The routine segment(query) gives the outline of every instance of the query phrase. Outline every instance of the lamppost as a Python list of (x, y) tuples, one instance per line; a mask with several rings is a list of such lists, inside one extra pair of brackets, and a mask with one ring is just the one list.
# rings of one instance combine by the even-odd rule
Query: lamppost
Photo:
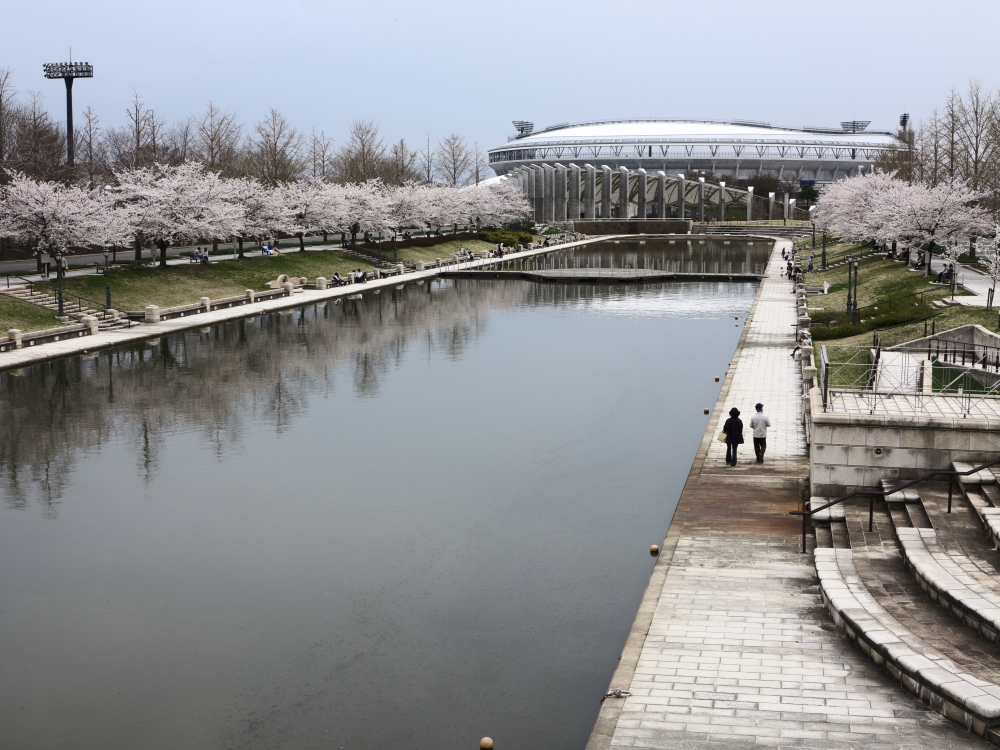
[(72, 92), (73, 80), (77, 78), (93, 78), (93, 67), (88, 63), (70, 63), (49, 63), (43, 65), (44, 74), (47, 79), (63, 79), (66, 87), (67, 113), (66, 125), (67, 135), (67, 164), (71, 170), (74, 166), (74, 146), (73, 123)]
[(109, 272), (109, 255), (110, 251), (108, 246), (106, 244), (103, 249), (104, 259), (104, 269), (106, 300), (105, 307), (108, 311), (111, 307), (111, 290)]
[(57, 280), (57, 298), (58, 304), (57, 319), (62, 321), (67, 319), (64, 312), (64, 300), (62, 284), (63, 276), (63, 258), (62, 251), (57, 249), (54, 256), (56, 262)]
[(848, 277), (847, 284), (847, 295), (846, 310), (849, 314), (852, 310), (852, 294), (853, 256), (849, 253), (846, 258), (847, 264)]
[(848, 284), (848, 308), (851, 314), (851, 321), (855, 326), (858, 322), (858, 274), (860, 259), (850, 256), (848, 258), (848, 269), (849, 273)]
[(811, 223), (812, 234), (811, 243), (812, 248), (816, 248), (816, 228), (815, 224), (814, 215), (815, 205), (811, 205), (808, 210), (808, 216)]
[(822, 267), (824, 271), (827, 269), (827, 258), (826, 254), (827, 244), (827, 235), (825, 231), (822, 234)]

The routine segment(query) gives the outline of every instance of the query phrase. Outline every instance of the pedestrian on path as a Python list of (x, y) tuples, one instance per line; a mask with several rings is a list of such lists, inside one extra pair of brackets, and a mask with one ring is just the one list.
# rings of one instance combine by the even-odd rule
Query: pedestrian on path
[(756, 412), (751, 419), (750, 424), (753, 435), (753, 444), (757, 463), (763, 463), (766, 449), (766, 443), (767, 429), (771, 424), (770, 420), (763, 412), (763, 404), (758, 402), (755, 406)]
[(735, 406), (729, 412), (730, 418), (726, 420), (723, 428), (723, 432), (726, 436), (727, 453), (726, 458), (726, 463), (731, 467), (736, 467), (737, 463), (737, 451), (740, 444), (744, 443), (743, 432), (743, 423), (739, 418), (740, 412)]

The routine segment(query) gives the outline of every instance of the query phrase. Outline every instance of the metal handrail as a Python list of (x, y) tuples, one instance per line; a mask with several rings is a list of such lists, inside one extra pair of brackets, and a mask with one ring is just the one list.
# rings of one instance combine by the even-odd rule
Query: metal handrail
[[(987, 463), (963, 472), (952, 470), (942, 470), (929, 472), (917, 478), (897, 486), (890, 490), (858, 490), (819, 507), (806, 510), (790, 511), (789, 515), (802, 515), (802, 553), (806, 553), (806, 540), (808, 519), (816, 513), (858, 496), (868, 495), (870, 500), (869, 515), (869, 532), (873, 531), (874, 501), (875, 497), (883, 497), (900, 492), (914, 485), (931, 478), (942, 475), (953, 477), (971, 475), (1000, 463), (1000, 457)], [(948, 514), (952, 512), (952, 501), (954, 481), (949, 478)]]
[[(95, 301), (76, 294), (59, 289), (50, 285), (28, 279), (24, 277), (16, 276), (15, 277), (25, 282), (28, 287), (39, 287), (54, 292), (56, 296), (61, 292), (64, 297), (68, 296), (88, 303), (95, 306), (99, 309), (101, 315), (107, 315), (107, 309), (104, 303)], [(82, 310), (83, 306), (77, 301), (78, 310)]]

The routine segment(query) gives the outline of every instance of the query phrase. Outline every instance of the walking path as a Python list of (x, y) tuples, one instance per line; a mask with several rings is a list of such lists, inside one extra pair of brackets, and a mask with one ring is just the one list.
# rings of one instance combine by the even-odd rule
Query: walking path
[[(890, 682), (838, 635), (820, 601), (812, 556), (800, 554), (801, 524), (787, 513), (799, 508), (808, 468), (801, 422), (801, 384), (790, 353), (794, 340), (795, 302), (788, 283), (779, 275), (782, 263), (776, 249), (695, 461), (610, 688), (632, 691), (630, 697), (605, 699), (587, 750), (634, 747), (735, 750), (760, 747), (877, 749), (928, 747), (957, 749), (986, 748), (985, 744), (922, 705)], [(755, 464), (748, 444), (735, 470), (724, 466), (724, 447), (714, 439), (732, 405), (742, 409), (745, 426), (756, 402), (762, 401), (771, 420), (766, 464)]]
[[(393, 276), (367, 282), (318, 290), (299, 289), (291, 296), (186, 316), (156, 323), (144, 323), (128, 328), (109, 330), (80, 338), (69, 338), (35, 347), (27, 347), (0, 353), (0, 370), (21, 367), (42, 361), (161, 336), (185, 330), (203, 327), (273, 311), (303, 306), (340, 297), (348, 297), (436, 277), (444, 271), (471, 269), (496, 263), (496, 259), (487, 258), (444, 267), (411, 272), (398, 276)], [(515, 253), (508, 253), (503, 257), (514, 260), (607, 239), (600, 237)]]

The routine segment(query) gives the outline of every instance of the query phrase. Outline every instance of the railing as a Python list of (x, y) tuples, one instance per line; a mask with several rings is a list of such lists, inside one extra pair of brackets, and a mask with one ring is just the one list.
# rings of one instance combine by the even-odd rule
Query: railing
[(959, 365), (960, 350), (941, 348), (948, 358), (939, 358), (932, 352), (925, 357), (926, 349), (884, 348), (881, 343), (881, 332), (875, 333), (872, 347), (822, 345), (819, 371), (823, 409), (835, 408), (838, 399), (856, 407), (862, 404), (869, 415), (880, 411), (897, 415), (908, 413), (929, 415), (933, 405), (939, 415), (968, 417), (979, 409), (978, 417), (1000, 418), (1000, 348), (990, 347), (973, 362), (971, 353), (965, 354), (966, 362)]
[(858, 490), (818, 507), (789, 512), (790, 515), (798, 515), (802, 517), (802, 553), (806, 553), (806, 544), (808, 520), (818, 512), (829, 508), (852, 498), (862, 496), (869, 495), (869, 532), (873, 531), (874, 509), (874, 502), (876, 497), (885, 497), (902, 491), (914, 485), (931, 478), (944, 475), (949, 477), (947, 513), (951, 513), (955, 477), (966, 476), (982, 471), (1000, 463), (1000, 457), (967, 471), (946, 470), (933, 471), (924, 474), (917, 478), (895, 486), (890, 490), (874, 490), (870, 489)]
[[(856, 312), (873, 309), (879, 309), (883, 306), (888, 305), (887, 311), (892, 311), (892, 302), (897, 302), (917, 297), (921, 298), (917, 304), (923, 303), (922, 295), (939, 291), (938, 289), (930, 289), (878, 302), (868, 305), (862, 307), (856, 308)], [(838, 318), (843, 318), (850, 315), (850, 311), (846, 311), (841, 313), (811, 319), (810, 325), (826, 325), (829, 327), (836, 323)]]
[[(75, 304), (77, 315), (82, 315), (86, 306), (87, 313), (104, 320), (115, 320), (118, 319), (109, 314), (105, 304), (58, 288), (50, 285), (28, 279), (24, 277), (17, 276), (15, 277), (25, 282), (25, 287), (32, 291), (36, 290), (52, 298), (54, 302), (58, 300), (60, 293), (63, 298), (63, 311), (71, 314)], [(127, 321), (128, 326), (132, 324)]]

